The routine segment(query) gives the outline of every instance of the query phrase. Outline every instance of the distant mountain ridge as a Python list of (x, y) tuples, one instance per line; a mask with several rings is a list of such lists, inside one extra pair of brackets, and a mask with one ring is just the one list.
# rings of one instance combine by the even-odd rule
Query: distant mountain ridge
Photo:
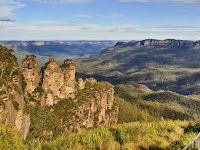
[(157, 45), (164, 46), (173, 46), (171, 45), (177, 46), (181, 46), (179, 47), (186, 46), (200, 46), (200, 41), (196, 41), (182, 40), (169, 39), (163, 40), (150, 39), (146, 39), (141, 41), (135, 41), (123, 42), (119, 42), (115, 45), (118, 46), (157, 46), (155, 45), (159, 46)]
[(117, 83), (126, 83), (126, 81), (133, 81), (144, 84), (149, 87), (153, 90), (168, 90), (182, 94), (188, 95), (193, 94), (200, 94), (200, 41), (193, 42), (195, 41), (176, 40), (172, 39), (163, 40), (145, 39), (147, 40), (139, 41), (119, 42), (114, 46), (103, 50), (97, 54), (86, 56), (76, 59), (75, 64), (76, 62), (77, 70), (78, 72), (84, 74), (95, 75), (95, 76), (99, 75), (107, 77), (108, 81), (114, 84)]
[(0, 41), (0, 45), (10, 47), (26, 46), (37, 46), (52, 45), (70, 45), (77, 44), (75, 45), (91, 44), (103, 44), (114, 45), (118, 42), (116, 41), (85, 41), (79, 40), (81, 41)]
[(21, 64), (23, 58), (24, 58), (29, 54), (33, 54), (38, 56), (38, 64), (39, 68), (44, 65), (44, 63), (48, 61), (49, 57), (52, 56), (56, 57), (59, 63), (63, 62), (66, 58), (74, 58), (85, 55), (90, 54), (95, 54), (106, 48), (114, 46), (118, 41), (85, 41), (81, 40), (79, 41), (0, 41), (0, 45), (7, 47), (7, 48), (15, 50), (15, 55), (16, 55), (18, 59), (18, 63)]
[(85, 41), (81, 40), (79, 41), (0, 41), (0, 45), (13, 49), (18, 52), (22, 55), (25, 53), (32, 54), (34, 54), (38, 56), (48, 56), (48, 57), (52, 56), (56, 57), (63, 56), (65, 55), (66, 57), (71, 56), (82, 56), (88, 54), (95, 54), (104, 49), (115, 45), (118, 41)]

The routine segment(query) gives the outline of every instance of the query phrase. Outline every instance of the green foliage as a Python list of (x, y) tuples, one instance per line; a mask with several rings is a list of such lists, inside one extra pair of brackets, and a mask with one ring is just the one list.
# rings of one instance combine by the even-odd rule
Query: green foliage
[(185, 141), (189, 141), (190, 139), (195, 137), (196, 134), (192, 133), (193, 132), (188, 133), (184, 133), (184, 129), (188, 126), (188, 122), (182, 121), (166, 121), (162, 120), (164, 121), (160, 121), (148, 123), (140, 123), (136, 122), (136, 123), (127, 124), (115, 125), (110, 128), (95, 129), (93, 130), (75, 134), (68, 136), (63, 135), (58, 138), (54, 140), (47, 141), (35, 139), (27, 143), (26, 145), (28, 149), (36, 149), (40, 150), (51, 149), (68, 149), (85, 150), (92, 149), (90, 150), (108, 149), (112, 150), (119, 149), (126, 149), (130, 150), (139, 149), (170, 149), (176, 147), (176, 149), (180, 149), (187, 145)]
[(91, 82), (86, 82), (85, 84), (85, 88), (83, 89), (79, 89), (77, 88), (76, 98), (74, 98), (78, 100), (78, 105), (82, 105), (84, 103), (89, 101), (89, 99), (93, 98), (97, 99), (96, 98), (95, 96), (98, 91), (98, 93), (102, 92), (106, 92), (105, 91), (110, 89), (114, 87), (109, 83), (107, 82), (102, 81), (104, 82), (97, 82), (92, 84)]
[(1, 77), (0, 78), (0, 85), (1, 87), (4, 83), (4, 86), (6, 84), (5, 80)]
[(181, 46), (161, 46), (157, 45), (151, 46), (136, 46), (130, 42), (122, 46), (116, 45), (110, 48), (106, 49), (95, 55), (91, 55), (87, 57), (83, 57), (76, 60), (76, 64), (78, 72), (84, 73), (91, 77), (92, 76), (96, 76), (100, 80), (105, 80), (111, 83), (116, 84), (125, 83), (128, 81), (133, 81), (144, 84), (149, 87), (153, 90), (168, 90), (182, 94), (186, 95), (195, 94), (200, 94), (200, 85), (199, 70), (200, 66), (199, 62), (200, 48), (192, 46), (187, 47)]
[(25, 147), (22, 143), (22, 141), (21, 141), (17, 132), (16, 129), (13, 128), (9, 126), (5, 127), (7, 128), (0, 128), (0, 149), (5, 150), (20, 150), (25, 149)]
[(24, 74), (21, 74), (22, 86), (23, 93), (25, 89), (27, 84), (25, 81), (25, 79), (23, 75)]
[(11, 76), (18, 68), (17, 58), (11, 53), (14, 52), (12, 49), (7, 49), (6, 47), (0, 46), (0, 64), (1, 68), (0, 69), (0, 73), (1, 77), (2, 77), (6, 80), (12, 80)]
[(15, 110), (18, 111), (19, 109), (19, 103), (17, 101), (13, 100), (12, 99), (12, 103)]
[(127, 84), (122, 84), (116, 85), (114, 89), (115, 89), (115, 92), (118, 97), (122, 97), (128, 101), (129, 100), (136, 99), (140, 99), (144, 96), (142, 95), (146, 95), (152, 93), (153, 93), (153, 91), (149, 89), (149, 88), (144, 85), (135, 83), (134, 82), (130, 82)]
[(53, 137), (55, 138), (63, 132), (63, 130), (60, 123), (59, 117), (52, 111), (50, 111), (50, 108), (46, 107), (42, 107), (38, 104), (37, 103), (33, 106), (28, 106), (31, 108), (29, 108), (31, 120), (31, 124), (29, 132), (27, 139), (28, 140), (30, 140), (36, 138), (43, 139), (47, 139), (52, 138), (49, 136), (44, 134), (44, 132), (51, 132), (53, 133)]
[(52, 106), (51, 107), (54, 111), (54, 115), (55, 113), (58, 119), (63, 119), (64, 122), (69, 120), (71, 117), (75, 115), (76, 114), (72, 111), (75, 110), (78, 108), (77, 104), (73, 99), (69, 98), (70, 99), (62, 99), (56, 104), (55, 104)]
[(3, 106), (5, 109), (5, 104), (2, 98), (0, 98), (0, 106)]
[(13, 83), (12, 86), (13, 89), (20, 94), (22, 94), (22, 92), (21, 85), (19, 88), (17, 84)]
[[(121, 123), (125, 122), (142, 121), (142, 122), (154, 120), (158, 120), (162, 117), (166, 119), (170, 119), (177, 120), (177, 119), (184, 120), (196, 120), (197, 118), (197, 114), (199, 114), (199, 100), (194, 99), (184, 96), (182, 96), (172, 92), (166, 92), (162, 91), (158, 92), (154, 92), (142, 85), (139, 85), (135, 83), (130, 83), (132, 84), (127, 84), (119, 85), (115, 86), (115, 88), (116, 96), (120, 97), (116, 97), (116, 101), (118, 101), (119, 105), (119, 111), (118, 122)], [(193, 105), (194, 104), (197, 106), (192, 107)]]
[(34, 93), (39, 93), (41, 97), (43, 95), (44, 91), (44, 89), (40, 86), (39, 86), (35, 88), (33, 92)]

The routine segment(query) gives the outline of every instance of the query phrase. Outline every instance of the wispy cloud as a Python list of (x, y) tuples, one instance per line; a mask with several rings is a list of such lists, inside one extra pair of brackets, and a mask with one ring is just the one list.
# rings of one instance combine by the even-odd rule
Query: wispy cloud
[(137, 30), (133, 27), (131, 26), (119, 26), (117, 27), (112, 27), (110, 30), (110, 31), (115, 32), (133, 32)]
[(0, 21), (5, 22), (15, 22), (16, 20), (12, 18), (8, 18), (10, 17), (6, 18), (0, 18)]
[(76, 14), (78, 15), (73, 15), (73, 17), (88, 18), (91, 18), (92, 16), (84, 14)]
[(119, 13), (113, 13), (111, 14), (103, 15), (99, 14), (101, 15), (96, 15), (97, 17), (108, 18), (120, 17), (124, 17), (125, 16)]
[(9, 0), (0, 0), (0, 17), (3, 17), (8, 16), (14, 14), (11, 12), (17, 9), (21, 9), (19, 8), (25, 7), (25, 4), (22, 3), (18, 0), (19, 1)]
[(184, 25), (173, 25), (169, 26), (165, 26), (155, 27), (158, 28), (171, 29), (200, 29), (200, 26)]
[(37, 26), (77, 26), (79, 23), (78, 22), (70, 21), (65, 22), (55, 21), (40, 21), (34, 24)]

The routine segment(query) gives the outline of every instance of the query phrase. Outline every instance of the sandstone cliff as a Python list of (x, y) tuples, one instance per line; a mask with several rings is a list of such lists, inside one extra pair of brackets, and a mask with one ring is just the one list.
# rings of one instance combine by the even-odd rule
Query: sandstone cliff
[(31, 93), (33, 92), (35, 88), (39, 85), (39, 82), (40, 78), (38, 73), (36, 61), (37, 57), (34, 55), (27, 55), (27, 57), (23, 60), (22, 65), (22, 71), (24, 72), (22, 72), (25, 79), (26, 85), (27, 83), (26, 88), (26, 90)]
[(18, 130), (22, 140), (40, 137), (47, 137), (52, 138), (59, 135), (64, 132), (69, 134), (70, 133), (96, 127), (105, 127), (117, 122), (118, 118), (118, 108), (114, 100), (114, 90), (112, 84), (105, 82), (98, 82), (92, 78), (84, 80), (80, 78), (76, 83), (75, 74), (76, 69), (73, 60), (69, 59), (65, 60), (63, 64), (59, 66), (54, 57), (51, 57), (48, 63), (42, 68), (40, 73), (38, 73), (36, 59), (38, 58), (34, 55), (29, 55), (22, 61), (22, 74), (17, 63), (17, 58), (12, 54), (13, 50), (0, 46), (0, 122), (0, 126), (4, 127), (10, 124)]
[(137, 41), (123, 42), (119, 42), (115, 45), (120, 46), (157, 46), (155, 45), (160, 46), (175, 46), (184, 47), (182, 46), (187, 47), (198, 46), (199, 48), (200, 44), (200, 41), (195, 41), (197, 42), (192, 41), (182, 40), (169, 39), (163, 40), (149, 39), (145, 39), (147, 40)]
[(0, 88), (0, 127), (4, 127), (10, 124), (18, 130), (22, 140), (25, 140), (27, 135), (29, 131), (30, 121), (30, 116), (24, 114), (24, 105), (25, 105), (23, 93), (22, 88), (22, 82), (21, 73), (19, 70), (16, 57), (12, 54), (13, 51), (1, 46), (0, 47), (0, 58), (1, 56), (0, 63), (1, 67)]
[[(60, 122), (56, 124), (57, 128), (62, 128), (63, 132), (68, 133), (84, 130), (89, 128), (110, 126), (112, 123), (116, 123), (118, 119), (118, 108), (114, 100), (114, 91), (113, 87), (110, 83), (104, 82), (98, 82), (92, 78), (84, 80), (80, 78), (76, 83), (75, 76), (75, 71), (76, 69), (73, 60), (69, 59), (65, 60), (63, 64), (59, 66), (56, 61), (54, 57), (50, 57), (49, 61), (43, 68), (42, 66), (40, 83), (38, 84), (39, 79), (38, 78), (36, 61), (36, 57), (28, 56), (23, 62), (23, 73), (25, 80), (27, 84), (26, 89), (30, 94), (25, 94), (28, 102), (26, 107), (38, 107), (37, 112), (33, 109), (29, 112), (40, 115), (43, 112), (39, 112), (39, 110), (47, 109), (49, 111), (50, 117), (55, 115)], [(55, 133), (54, 129), (48, 128), (42, 128), (43, 135), (52, 137)], [(34, 126), (38, 126), (36, 116), (31, 123), (31, 130), (37, 130)], [(37, 79), (33, 77), (37, 74)], [(33, 87), (33, 83), (38, 83), (36, 84)], [(39, 108), (41, 104), (43, 108)], [(32, 88), (28, 88), (29, 85)]]
[(11, 47), (19, 47), (26, 46), (24, 47), (31, 46), (39, 46), (52, 45), (50, 46), (57, 45), (76, 45), (93, 44), (102, 44), (100, 45), (105, 44), (112, 45), (116, 44), (116, 41), (0, 41), (0, 43), (2, 46)]

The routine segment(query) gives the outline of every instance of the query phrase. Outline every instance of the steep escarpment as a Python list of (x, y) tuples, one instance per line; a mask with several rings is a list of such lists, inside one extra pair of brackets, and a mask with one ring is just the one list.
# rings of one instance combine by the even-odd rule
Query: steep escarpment
[(149, 87), (153, 90), (169, 90), (183, 95), (200, 94), (199, 88), (200, 86), (199, 70), (200, 66), (199, 60), (200, 58), (200, 50), (199, 41), (196, 42), (179, 40), (158, 40), (148, 39), (150, 40), (136, 41), (124, 42), (120, 42), (114, 46), (106, 49), (97, 54), (88, 56), (84, 56), (76, 60), (75, 61), (77, 68), (77, 72), (84, 74), (89, 74), (88, 77), (95, 77), (96, 76), (105, 80), (112, 83), (124, 83), (127, 81), (134, 81), (138, 83), (144, 84)]
[(163, 40), (149, 39), (145, 39), (147, 40), (137, 41), (123, 42), (119, 42), (115, 45), (120, 46), (174, 46), (187, 47), (196, 46), (200, 46), (200, 41), (194, 41), (196, 42), (192, 41), (182, 40), (169, 39)]
[(30, 116), (24, 114), (24, 105), (25, 105), (22, 86), (22, 81), (21, 72), (19, 71), (19, 67), (17, 62), (17, 58), (12, 54), (13, 50), (9, 49), (5, 48), (7, 47), (0, 46), (0, 63), (1, 69), (0, 67), (1, 72), (0, 81), (0, 127), (4, 127), (10, 124), (18, 130), (22, 140), (26, 139), (27, 134), (28, 134), (30, 123)]
[(96, 127), (107, 127), (114, 123), (116, 123), (118, 119), (118, 108), (114, 100), (114, 90), (112, 84), (105, 82), (98, 82), (92, 78), (84, 80), (83, 79), (75, 80), (75, 72), (76, 70), (74, 62), (70, 59), (66, 59), (62, 65), (58, 65), (54, 57), (50, 57), (49, 61), (41, 70), (39, 74), (38, 72), (36, 60), (38, 58), (34, 55), (29, 55), (22, 61), (22, 73), (20, 70), (17, 62), (17, 58), (12, 54), (13, 50), (0, 46), (0, 67), (1, 65), (0, 74), (0, 126), (5, 127), (10, 124), (18, 130), (22, 140), (36, 138), (36, 137), (45, 138), (54, 138), (64, 133), (68, 134)]

